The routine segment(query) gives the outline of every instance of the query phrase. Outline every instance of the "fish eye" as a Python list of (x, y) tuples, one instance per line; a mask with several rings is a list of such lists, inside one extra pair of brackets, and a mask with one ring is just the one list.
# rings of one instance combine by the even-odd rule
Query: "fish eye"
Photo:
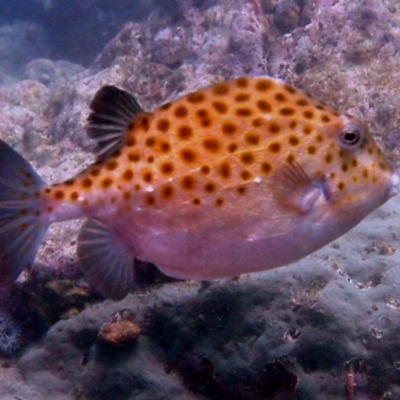
[(364, 130), (362, 126), (354, 124), (347, 124), (338, 132), (336, 136), (336, 140), (339, 146), (345, 149), (352, 150), (356, 149), (360, 146), (363, 141), (364, 137)]

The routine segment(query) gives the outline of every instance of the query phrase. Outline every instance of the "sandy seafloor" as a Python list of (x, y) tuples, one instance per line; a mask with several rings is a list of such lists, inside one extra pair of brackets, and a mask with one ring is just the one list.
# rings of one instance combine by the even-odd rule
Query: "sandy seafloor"
[[(156, 400), (160, 399), (251, 400), (277, 399), (338, 400), (400, 399), (400, 253), (399, 248), (400, 200), (398, 196), (366, 218), (359, 226), (321, 250), (292, 265), (272, 271), (208, 283), (168, 282), (156, 276), (142, 279), (137, 290), (118, 303), (102, 299), (86, 286), (75, 257), (76, 234), (80, 223), (75, 221), (54, 225), (45, 240), (32, 273), (23, 275), (16, 285), (0, 292), (0, 400), (109, 400)], [(325, 103), (354, 114), (365, 121), (395, 167), (399, 165), (399, 127), (398, 99), (400, 91), (400, 6), (396, 0), (378, 2), (342, 0), (294, 1), (172, 1), (155, 3), (153, 12), (139, 20), (125, 22), (88, 62), (89, 46), (84, 57), (70, 58), (74, 45), (64, 54), (68, 61), (61, 60), (59, 41), (52, 42), (39, 23), (2, 23), (0, 49), (5, 56), (0, 63), (0, 136), (26, 156), (49, 183), (70, 177), (91, 161), (91, 142), (84, 135), (89, 99), (102, 84), (114, 84), (135, 93), (143, 107), (150, 109), (183, 93), (233, 76), (266, 74), (279, 77), (321, 99)], [(122, 310), (141, 330), (139, 337), (122, 347), (102, 343), (98, 336), (101, 327)], [(81, 36), (100, 26), (95, 24), (81, 25)], [(53, 17), (62, 2), (41, 2), (52, 6)]]

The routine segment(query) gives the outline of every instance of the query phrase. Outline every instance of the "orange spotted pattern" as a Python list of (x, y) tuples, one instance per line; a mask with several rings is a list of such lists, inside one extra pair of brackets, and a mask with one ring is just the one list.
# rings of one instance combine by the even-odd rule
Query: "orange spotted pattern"
[[(298, 163), (310, 173), (320, 177), (321, 171), (333, 169), (336, 164), (340, 168), (329, 176), (338, 191), (345, 190), (347, 181), (351, 180), (353, 184), (372, 183), (378, 180), (378, 175), (368, 168), (360, 169), (355, 158), (342, 150), (334, 142), (334, 136), (343, 124), (342, 116), (335, 111), (281, 81), (265, 77), (255, 78), (241, 78), (234, 81), (221, 83), (207, 89), (191, 93), (173, 102), (162, 106), (151, 114), (142, 115), (127, 126), (125, 146), (105, 162), (92, 165), (74, 179), (52, 187), (47, 194), (55, 202), (68, 200), (89, 208), (105, 202), (126, 204), (127, 208), (137, 206), (158, 209), (181, 204), (196, 208), (205, 205), (222, 209), (248, 196), (253, 196), (255, 185), (263, 182), (267, 184), (276, 171), (289, 161)], [(368, 137), (362, 145), (370, 154), (378, 150), (374, 145), (369, 146)], [(378, 167), (382, 169), (388, 168), (383, 160)], [(353, 117), (345, 116), (351, 121)]]

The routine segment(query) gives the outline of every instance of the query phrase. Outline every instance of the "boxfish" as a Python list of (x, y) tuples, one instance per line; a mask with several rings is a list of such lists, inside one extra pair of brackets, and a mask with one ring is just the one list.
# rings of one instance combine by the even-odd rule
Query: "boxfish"
[(268, 77), (238, 77), (185, 95), (150, 112), (144, 111), (134, 97), (126, 91), (110, 85), (100, 87), (91, 102), (86, 132), (95, 142), (95, 162), (77, 175), (63, 182), (47, 185), (28, 162), (4, 141), (0, 141), (0, 287), (14, 282), (21, 272), (32, 267), (38, 247), (50, 223), (71, 219), (86, 218), (77, 239), (77, 255), (80, 266), (90, 285), (107, 298), (120, 299), (132, 289), (135, 259), (153, 263), (167, 276), (189, 280), (209, 280), (276, 268), (299, 260), (342, 235), (398, 192), (399, 176), (388, 162), (364, 123), (349, 114), (336, 111), (280, 80)]

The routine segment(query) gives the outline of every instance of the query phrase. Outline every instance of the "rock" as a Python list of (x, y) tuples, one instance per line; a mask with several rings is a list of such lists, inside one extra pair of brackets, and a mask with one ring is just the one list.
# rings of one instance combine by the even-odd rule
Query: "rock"
[(125, 309), (116, 313), (110, 321), (103, 324), (98, 333), (97, 339), (100, 344), (116, 347), (124, 347), (132, 344), (136, 342), (141, 332), (140, 328), (133, 320), (133, 316), (130, 311)]

